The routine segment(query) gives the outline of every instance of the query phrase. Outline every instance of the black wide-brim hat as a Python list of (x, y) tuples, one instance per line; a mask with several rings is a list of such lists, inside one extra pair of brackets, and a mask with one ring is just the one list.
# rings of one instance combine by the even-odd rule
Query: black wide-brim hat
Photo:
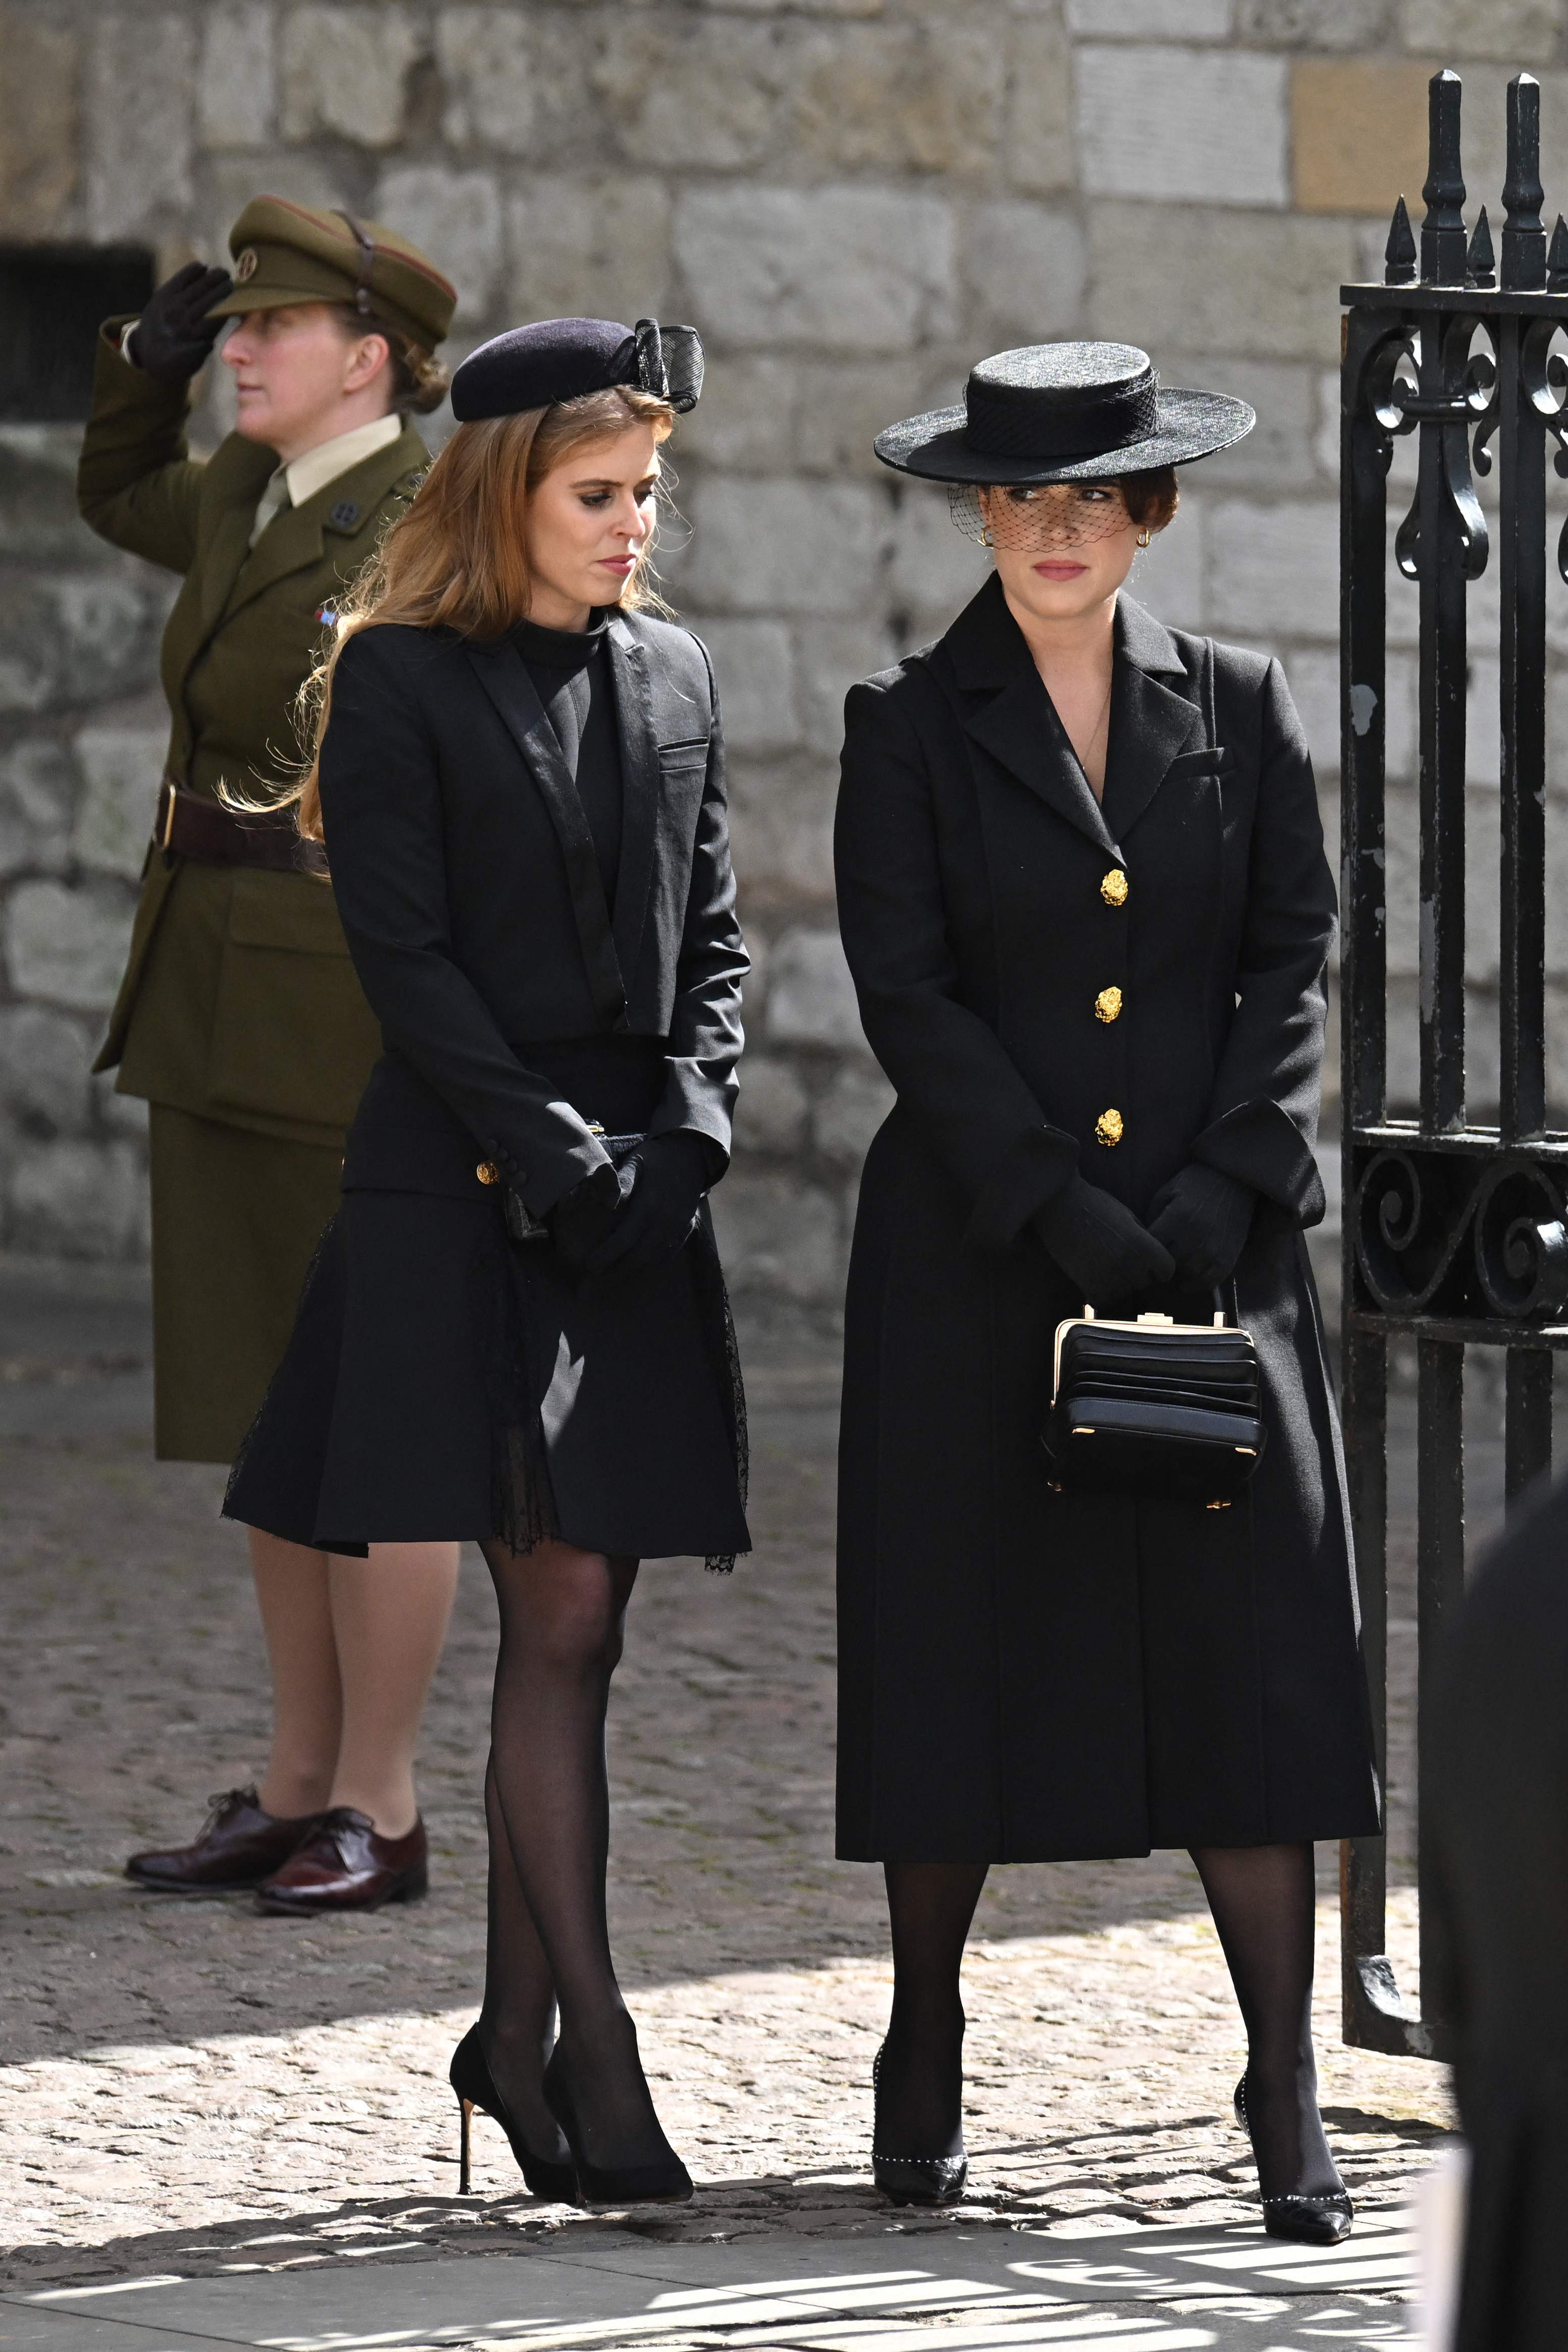
[(963, 404), (908, 418), (879, 434), (873, 446), (879, 459), (900, 471), (948, 484), (1011, 485), (1098, 479), (1187, 463), (1235, 444), (1253, 428), (1256, 412), (1242, 399), (1212, 392), (1163, 388), (1145, 352), (1118, 343), (1060, 342), (1017, 348), (981, 361), (969, 374)]

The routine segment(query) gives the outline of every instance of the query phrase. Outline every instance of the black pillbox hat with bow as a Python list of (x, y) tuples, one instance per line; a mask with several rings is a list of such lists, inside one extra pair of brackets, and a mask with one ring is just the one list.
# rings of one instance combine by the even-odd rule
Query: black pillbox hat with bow
[(652, 319), (639, 320), (634, 329), (614, 320), (575, 318), (540, 321), (504, 331), (476, 349), (455, 372), (451, 393), (453, 413), (459, 422), (478, 421), (548, 406), (621, 385), (667, 400), (679, 414), (695, 406), (702, 387), (705, 362), (698, 331), (689, 326), (662, 326)]
[(1253, 428), (1256, 412), (1244, 400), (1214, 392), (1164, 388), (1142, 350), (1113, 343), (1062, 342), (1019, 348), (983, 360), (971, 371), (962, 405), (929, 412), (887, 428), (874, 442), (877, 457), (895, 469), (950, 484), (1016, 485), (1097, 479), (1187, 463), (1234, 444)]

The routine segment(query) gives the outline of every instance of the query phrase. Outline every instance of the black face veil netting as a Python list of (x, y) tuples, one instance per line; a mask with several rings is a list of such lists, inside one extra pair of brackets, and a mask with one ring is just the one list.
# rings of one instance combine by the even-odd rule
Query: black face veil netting
[(985, 546), (1064, 553), (1129, 528), (1130, 516), (1121, 487), (1114, 481), (1086, 480), (1037, 485), (947, 485), (951, 520), (963, 535)]

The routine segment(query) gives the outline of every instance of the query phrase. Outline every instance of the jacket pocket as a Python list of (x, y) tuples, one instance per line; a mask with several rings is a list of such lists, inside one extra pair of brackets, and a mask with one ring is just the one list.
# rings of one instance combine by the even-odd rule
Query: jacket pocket
[(347, 1128), (381, 1048), (379, 1030), (358, 983), (329, 886), (308, 877), (241, 869), (236, 873), (218, 975), (209, 1064), (209, 1097), (215, 1107), (336, 1129)]

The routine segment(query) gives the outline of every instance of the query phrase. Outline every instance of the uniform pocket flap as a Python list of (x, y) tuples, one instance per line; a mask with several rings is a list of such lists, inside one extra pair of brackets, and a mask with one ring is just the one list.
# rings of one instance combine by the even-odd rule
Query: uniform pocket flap
[(227, 929), (229, 939), (237, 945), (268, 948), (286, 952), (347, 956), (347, 945), (330, 886), (309, 876), (241, 868), (235, 874)]

